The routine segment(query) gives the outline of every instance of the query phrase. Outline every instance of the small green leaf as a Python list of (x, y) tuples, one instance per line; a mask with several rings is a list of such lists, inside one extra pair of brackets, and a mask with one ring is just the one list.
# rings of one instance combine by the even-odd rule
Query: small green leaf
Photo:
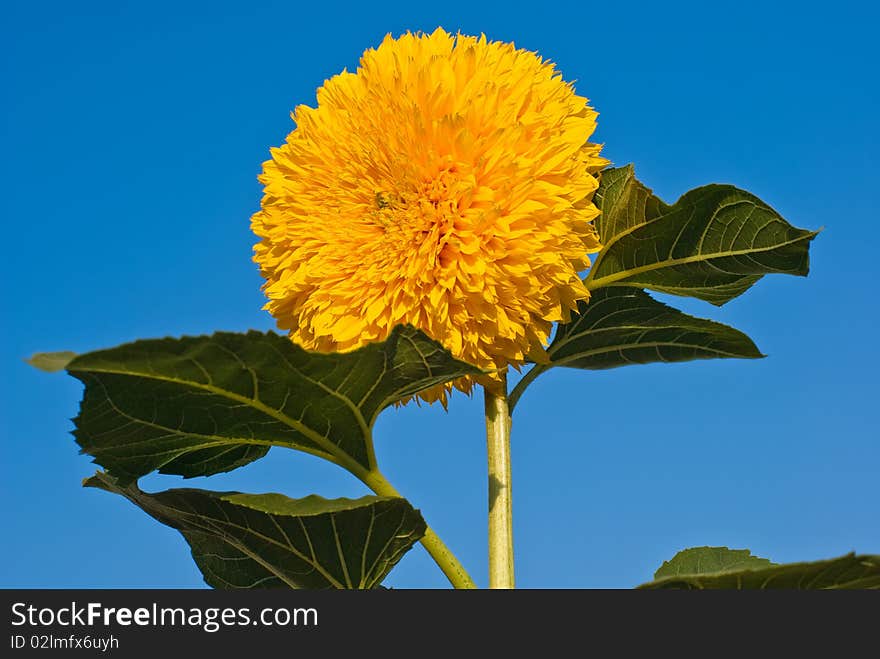
[(701, 547), (680, 552), (657, 571), (654, 581), (641, 585), (639, 589), (727, 589), (742, 590), (765, 589), (792, 589), (807, 590), (830, 589), (880, 589), (880, 556), (849, 554), (838, 558), (813, 562), (782, 564), (778, 565), (752, 555), (746, 550), (730, 550), (726, 548)]
[(586, 369), (606, 369), (635, 363), (664, 362), (680, 362), (698, 359), (721, 358), (759, 358), (763, 356), (749, 337), (737, 330), (723, 324), (687, 315), (654, 299), (643, 291), (633, 288), (613, 286), (595, 291), (588, 303), (581, 302), (577, 313), (569, 323), (560, 325), (548, 352), (551, 364)]
[(30, 365), (40, 370), (47, 372), (54, 372), (62, 370), (66, 368), (70, 361), (76, 357), (77, 353), (69, 351), (37, 353), (25, 360)]
[(276, 333), (218, 333), (208, 336), (138, 341), (118, 347), (81, 355), (67, 365), (67, 370), (86, 385), (74, 434), (83, 451), (125, 484), (155, 470), (187, 477), (208, 475), (237, 468), (263, 456), (271, 446), (284, 446), (317, 455), (361, 475), (376, 468), (371, 429), (380, 410), (421, 390), (481, 370), (454, 359), (443, 347), (412, 327), (396, 327), (386, 342), (371, 344), (352, 352), (327, 354), (308, 352)]
[(141, 492), (134, 483), (125, 487), (108, 474), (99, 472), (83, 484), (124, 496), (157, 520), (180, 531), (191, 547), (193, 557), (208, 584), (223, 589), (282, 588), (309, 589), (369, 589), (377, 587), (402, 556), (424, 535), (426, 527), (421, 515), (405, 499), (370, 496), (355, 500), (341, 499), (328, 500), (314, 495), (301, 499), (292, 499), (280, 494), (247, 494), (189, 489), (174, 489), (152, 494)]
[(707, 185), (688, 192), (672, 205), (665, 204), (635, 178), (633, 166), (604, 170), (595, 200), (602, 213), (596, 222), (603, 246), (584, 283), (592, 290), (615, 284), (651, 289), (671, 294), (694, 297), (720, 305), (741, 294), (766, 273), (806, 275), (809, 267), (809, 243), (818, 233), (793, 227), (770, 207), (755, 196), (729, 185)]
[(679, 552), (670, 560), (664, 562), (654, 575), (655, 580), (667, 577), (686, 575), (695, 575), (764, 568), (775, 565), (770, 560), (752, 555), (749, 549), (735, 550), (724, 547), (710, 547), (706, 546), (686, 549)]

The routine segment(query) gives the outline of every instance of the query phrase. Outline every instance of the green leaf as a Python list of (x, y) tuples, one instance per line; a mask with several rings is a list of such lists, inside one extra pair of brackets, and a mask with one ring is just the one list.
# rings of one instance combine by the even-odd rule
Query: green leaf
[(123, 486), (108, 474), (99, 472), (83, 484), (122, 495), (160, 522), (180, 531), (191, 547), (194, 559), (209, 585), (222, 589), (289, 588), (303, 589), (350, 588), (368, 589), (377, 587), (402, 556), (424, 535), (426, 527), (421, 515), (405, 499), (370, 496), (355, 500), (345, 499), (328, 500), (314, 495), (301, 499), (292, 499), (280, 494), (243, 494), (235, 492), (213, 492), (195, 489), (174, 489), (152, 494), (142, 492), (134, 484)]
[(682, 296), (690, 296), (720, 305), (741, 294), (767, 273), (806, 275), (809, 267), (809, 243), (818, 233), (793, 227), (769, 206), (753, 195), (729, 185), (707, 185), (688, 192), (672, 205), (665, 204), (635, 178), (633, 166), (604, 170), (595, 202), (602, 212), (596, 223), (603, 246), (585, 282), (591, 291), (614, 284), (645, 288)]
[(609, 286), (593, 292), (588, 302), (579, 302), (578, 309), (569, 323), (559, 325), (555, 337), (547, 351), (547, 360), (534, 366), (515, 387), (510, 396), (510, 408), (514, 408), (527, 386), (540, 375), (556, 365), (591, 370), (609, 369), (622, 366), (655, 362), (681, 362), (699, 359), (722, 358), (759, 358), (764, 357), (749, 337), (741, 332), (723, 324), (690, 316), (655, 300), (642, 290), (621, 286)]
[(679, 552), (670, 560), (664, 562), (654, 575), (655, 580), (667, 577), (736, 571), (765, 568), (776, 565), (769, 560), (752, 555), (749, 549), (733, 550), (726, 547), (711, 547), (705, 546), (686, 549)]
[(577, 313), (569, 323), (560, 325), (548, 352), (551, 366), (566, 366), (585, 369), (606, 369), (635, 363), (666, 362), (680, 362), (698, 359), (721, 358), (759, 358), (763, 356), (749, 337), (737, 330), (723, 324), (687, 315), (654, 299), (643, 291), (633, 288), (614, 286), (595, 291), (587, 303), (581, 302)]
[(767, 560), (752, 556), (747, 550), (730, 550), (726, 548), (701, 547), (680, 552), (671, 560), (664, 563), (655, 575), (655, 580), (637, 587), (641, 589), (732, 589), (739, 590), (762, 589), (795, 589), (806, 590), (829, 589), (880, 589), (880, 556), (848, 554), (838, 558), (820, 561), (776, 565)]
[(47, 372), (55, 372), (65, 369), (71, 360), (76, 357), (76, 353), (69, 351), (37, 353), (25, 360), (30, 365), (40, 370)]
[(320, 354), (306, 351), (275, 333), (219, 333), (209, 336), (145, 340), (78, 356), (66, 366), (68, 371), (86, 385), (74, 434), (83, 451), (125, 484), (155, 470), (187, 477), (208, 475), (233, 469), (263, 456), (271, 446), (284, 446), (317, 455), (361, 475), (376, 468), (371, 429), (379, 411), (428, 387), (482, 371), (455, 359), (439, 344), (411, 327), (398, 327), (384, 343), (375, 343), (349, 353)]

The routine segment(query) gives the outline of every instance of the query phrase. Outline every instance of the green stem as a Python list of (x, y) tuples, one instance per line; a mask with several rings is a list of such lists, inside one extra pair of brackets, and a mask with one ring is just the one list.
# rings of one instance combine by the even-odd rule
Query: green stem
[(510, 454), (510, 432), (511, 422), (508, 404), (506, 375), (502, 375), (501, 382), (496, 385), (484, 387), (487, 440), (489, 491), (488, 541), (489, 557), (489, 589), (506, 589), (515, 588), (512, 519), (511, 475)]
[(509, 396), (509, 409), (511, 414), (526, 388), (540, 375), (547, 369), (539, 364), (537, 364), (528, 371), (514, 387)]
[[(449, 580), (455, 589), (475, 589), (476, 585), (459, 561), (432, 529), (429, 526), (421, 540), (422, 544)], [(359, 471), (356, 476), (379, 496), (401, 497), (400, 493), (393, 487), (379, 471)]]

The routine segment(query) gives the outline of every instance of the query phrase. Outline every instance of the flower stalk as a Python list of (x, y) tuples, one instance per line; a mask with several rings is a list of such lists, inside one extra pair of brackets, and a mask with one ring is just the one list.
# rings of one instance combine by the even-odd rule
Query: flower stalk
[(511, 473), (510, 454), (510, 432), (511, 422), (508, 404), (506, 375), (502, 375), (501, 382), (484, 387), (487, 440), (489, 495), (488, 535), (489, 565), (489, 589), (513, 589), (515, 584), (512, 521)]

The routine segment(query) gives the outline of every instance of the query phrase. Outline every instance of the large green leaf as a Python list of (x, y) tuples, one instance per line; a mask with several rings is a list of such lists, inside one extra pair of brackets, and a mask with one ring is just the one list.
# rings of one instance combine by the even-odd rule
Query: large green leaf
[(654, 581), (641, 585), (640, 589), (661, 589), (665, 588), (692, 589), (880, 589), (880, 556), (851, 554), (833, 559), (820, 561), (776, 565), (767, 560), (753, 556), (746, 550), (731, 550), (724, 547), (700, 547), (682, 551), (661, 566), (655, 575)]
[(611, 286), (594, 291), (589, 301), (579, 303), (578, 311), (569, 323), (559, 325), (556, 335), (547, 352), (548, 360), (535, 366), (526, 376), (525, 384), (514, 389), (510, 405), (515, 406), (525, 386), (539, 375), (555, 366), (595, 370), (655, 362), (680, 362), (698, 359), (721, 358), (759, 358), (763, 356), (749, 337), (734, 328), (715, 322), (690, 316), (655, 300), (642, 290), (621, 286)]
[(720, 305), (741, 294), (766, 273), (807, 274), (809, 243), (817, 233), (793, 227), (769, 206), (753, 195), (729, 185), (707, 185), (688, 192), (672, 205), (667, 205), (636, 179), (632, 165), (621, 168), (605, 170), (595, 200), (602, 213), (596, 221), (603, 247), (584, 282), (592, 290), (613, 284), (647, 288), (677, 295), (691, 296)]
[(133, 484), (124, 486), (107, 474), (99, 472), (83, 484), (122, 495), (160, 522), (178, 530), (190, 544), (194, 559), (210, 586), (227, 589), (276, 588), (320, 589), (325, 588), (368, 589), (377, 587), (395, 564), (424, 534), (426, 527), (421, 515), (405, 499), (370, 496), (355, 500), (345, 499), (328, 500), (314, 495), (301, 499), (292, 499), (280, 494), (243, 494), (235, 492), (213, 492), (195, 489), (175, 489), (153, 494), (143, 492)]
[(218, 333), (208, 336), (147, 340), (77, 356), (65, 368), (86, 385), (74, 433), (82, 450), (125, 483), (153, 471), (192, 477), (228, 471), (263, 456), (272, 445), (294, 448), (328, 459), (358, 474), (375, 469), (371, 428), (380, 410), (423, 389), (480, 370), (453, 358), (442, 346), (411, 327), (397, 327), (385, 343), (375, 343), (349, 353), (322, 354), (305, 351), (286, 338), (272, 333)]

